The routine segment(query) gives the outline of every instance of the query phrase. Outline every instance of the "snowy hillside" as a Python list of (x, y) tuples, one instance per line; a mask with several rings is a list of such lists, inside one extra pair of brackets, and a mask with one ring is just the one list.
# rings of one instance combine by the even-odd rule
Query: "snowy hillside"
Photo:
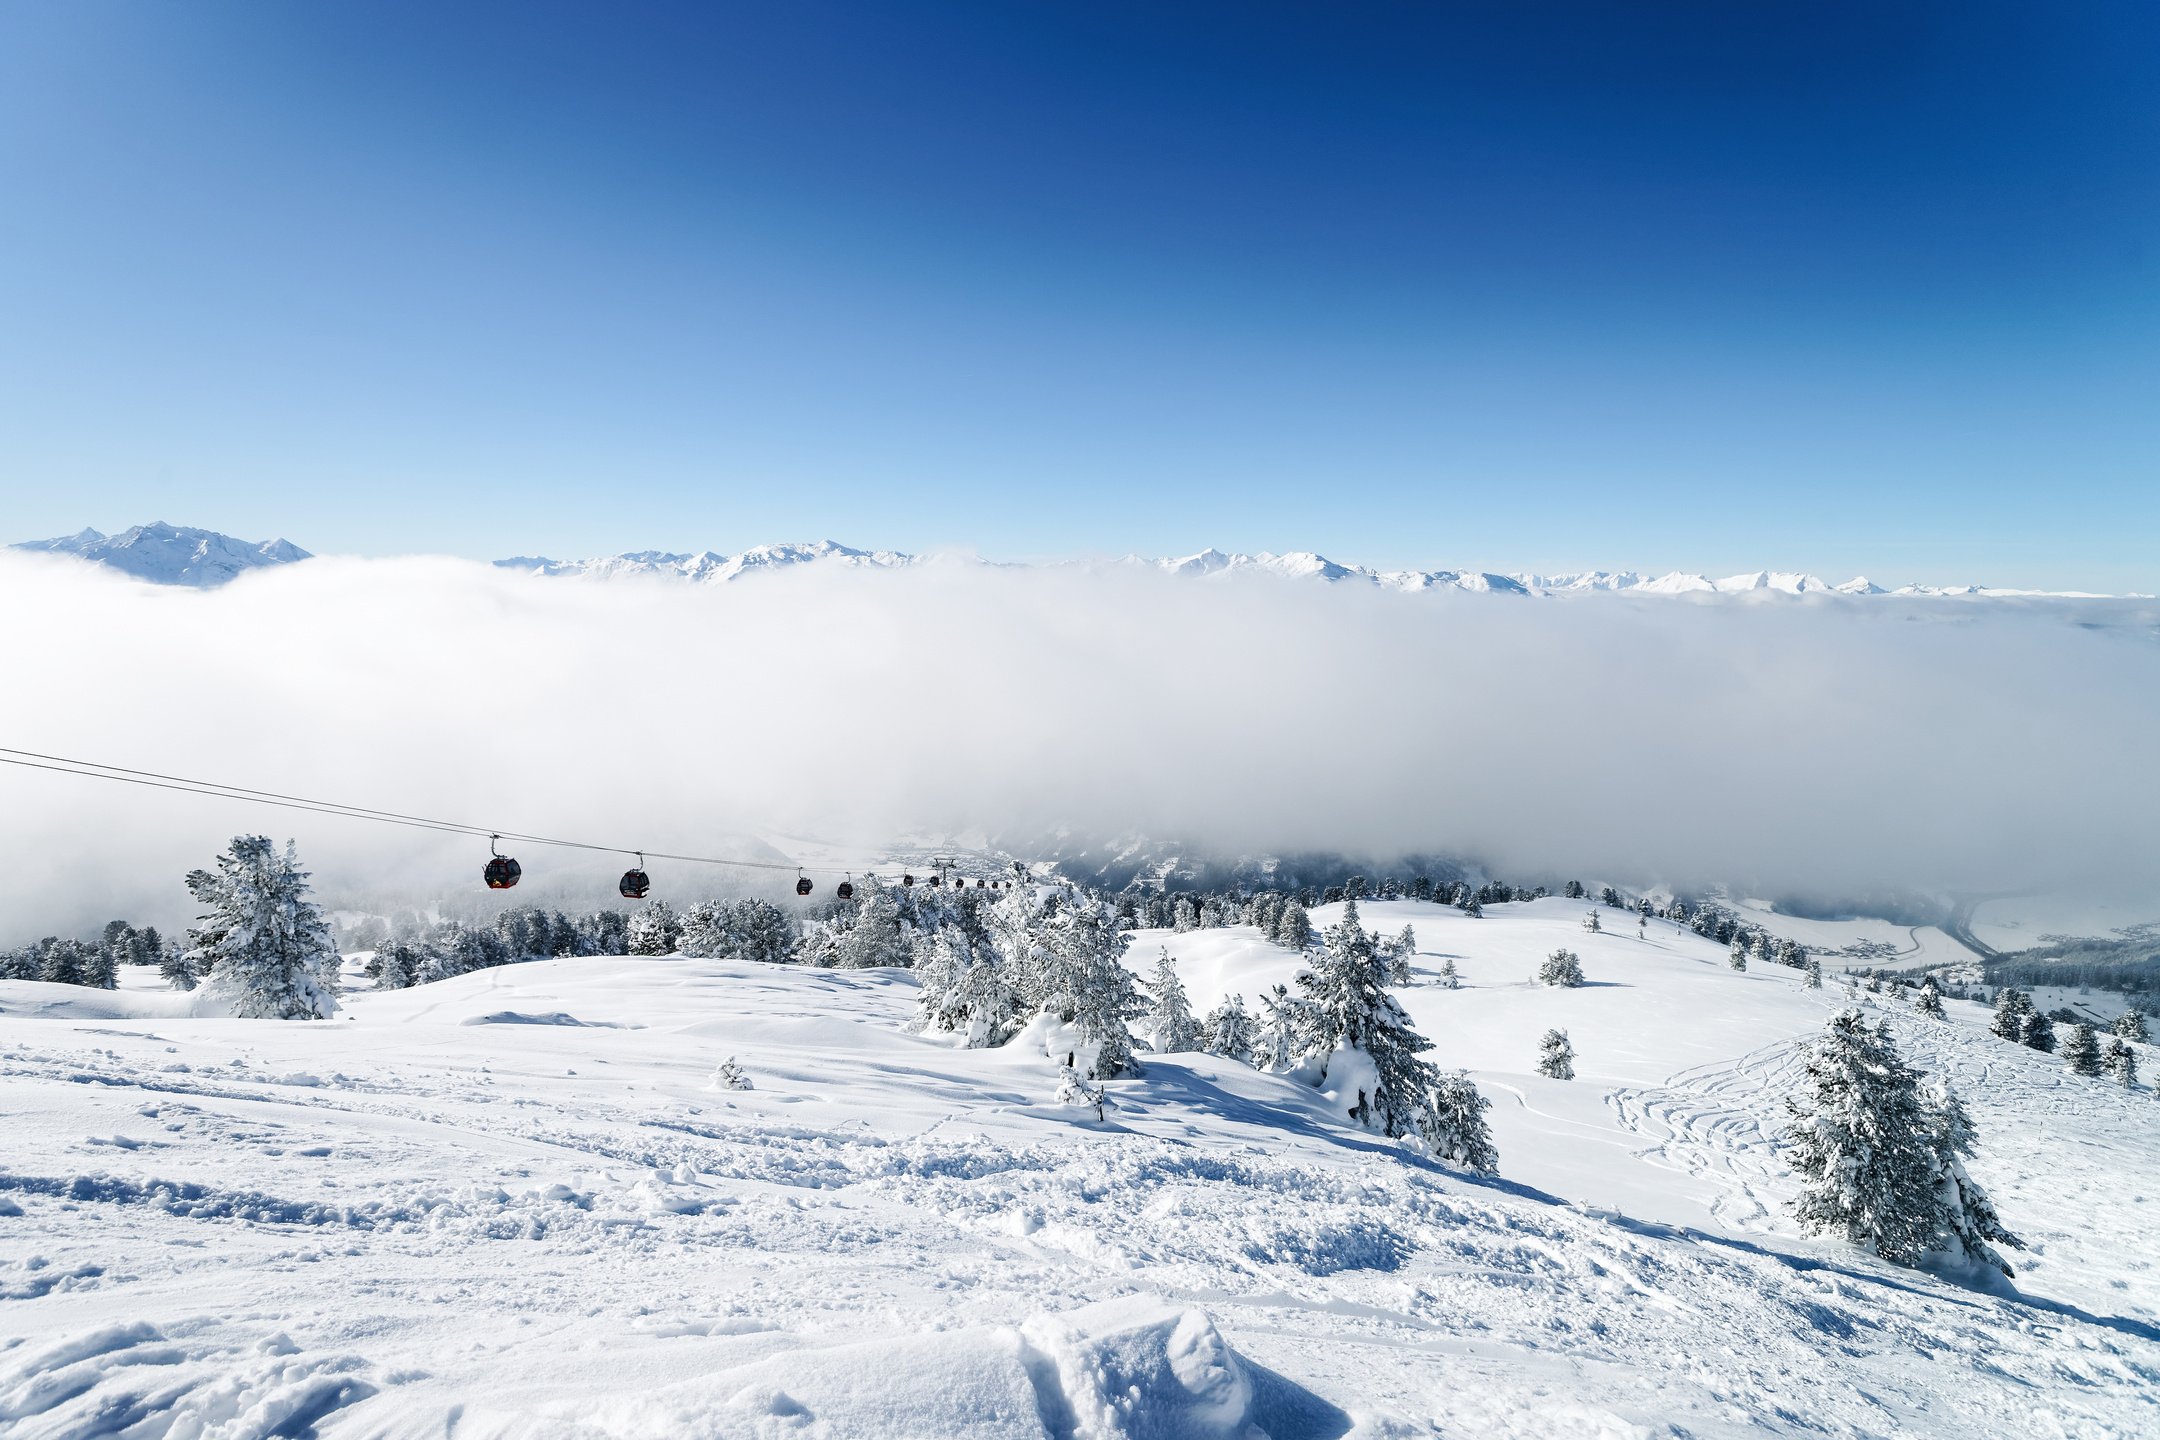
[(72, 536), (17, 544), (15, 549), (79, 556), (154, 583), (198, 587), (217, 586), (248, 570), (310, 559), (310, 553), (282, 539), (258, 543), (239, 540), (215, 532), (154, 522), (109, 537), (89, 527)]
[[(1733, 971), (1724, 949), (1660, 920), (1584, 934), (1579, 900), (1491, 906), (1482, 920), (1414, 901), (1365, 905), (1370, 928), (1416, 927), (1415, 983), (1397, 993), (1443, 1064), (1465, 1066), (1492, 1103), (1500, 1179), (1451, 1173), (1346, 1124), (1320, 1093), (1226, 1059), (1149, 1055), (1144, 1076), (1111, 1082), (1108, 1117), (1055, 1103), (1056, 1071), (1036, 1046), (964, 1051), (909, 1032), (915, 976), (674, 958), (576, 959), (507, 966), (398, 992), (351, 992), (338, 1019), (313, 1024), (192, 1018), (188, 996), (0, 982), (0, 1412), (11, 1435), (1157, 1436), (2146, 1435), (2160, 1432), (2160, 1290), (2145, 1207), (2160, 1196), (2160, 1106), (1989, 1036), (1977, 1009), (1952, 1003), (1947, 1021), (1887, 1009), (1907, 1057), (1958, 1084), (1981, 1133), (1973, 1170), (2025, 1241), (2014, 1290), (1982, 1291), (1799, 1235), (1783, 1208), (1794, 1187), (1772, 1144), (1797, 1055), (1843, 997), (1779, 966)], [(1127, 964), (1144, 974), (1167, 946), (1198, 1009), (1290, 979), (1297, 959), (1250, 929), (1134, 933)], [(1580, 953), (1589, 984), (1565, 991), (1531, 983), (1538, 961), (1562, 945)], [(1578, 1079), (1534, 1074), (1540, 1034), (1558, 1026), (1572, 1036)], [(732, 1056), (755, 1088), (718, 1089), (713, 1072)]]

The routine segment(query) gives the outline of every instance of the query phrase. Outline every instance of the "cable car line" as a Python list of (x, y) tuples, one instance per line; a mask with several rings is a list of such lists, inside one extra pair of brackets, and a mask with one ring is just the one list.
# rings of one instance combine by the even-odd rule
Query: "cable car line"
[[(0, 764), (331, 816), (488, 839), (491, 852), (486, 878), (490, 888), (506, 889), (515, 885), (521, 870), (513, 858), (501, 855), (494, 842), (501, 840), (636, 857), (636, 868), (625, 874), (618, 888), (626, 898), (640, 898), (649, 883), (643, 872), (646, 858), (746, 869), (798, 872), (797, 893), (805, 896), (813, 888), (804, 871), (811, 868), (848, 877), (840, 889), (840, 899), (852, 898), (852, 873), (791, 864), (641, 850), (510, 831), (203, 780), (0, 746)], [(903, 885), (913, 885), (911, 873), (903, 877)]]

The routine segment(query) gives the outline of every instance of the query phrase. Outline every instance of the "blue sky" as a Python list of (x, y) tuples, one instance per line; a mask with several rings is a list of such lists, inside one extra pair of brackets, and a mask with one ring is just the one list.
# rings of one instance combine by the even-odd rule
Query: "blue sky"
[(161, 518), (333, 551), (575, 554), (828, 536), (864, 546), (973, 548), (995, 556), (1306, 547), (1377, 565), (1818, 570), (1906, 578), (2160, 590), (2160, 15), (2148, 3), (1198, 3), (526, 5), (0, 3), (0, 510), (10, 539)]

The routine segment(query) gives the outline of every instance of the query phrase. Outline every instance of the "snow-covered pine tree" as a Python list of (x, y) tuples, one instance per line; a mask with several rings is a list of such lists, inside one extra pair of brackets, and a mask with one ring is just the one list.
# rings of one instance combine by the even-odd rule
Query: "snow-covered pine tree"
[(2014, 986), (2004, 985), (1997, 992), (1994, 1017), (1989, 1028), (1997, 1037), (2015, 1043), (2024, 1043), (2026, 1031), (2026, 1022), (2032, 1011), (2030, 997)]
[(961, 997), (967, 972), (973, 962), (973, 956), (956, 932), (941, 929), (932, 939), (925, 954), (914, 966), (918, 987), (914, 1028), (923, 1032), (956, 1032), (965, 1026), (966, 1013)]
[(1172, 928), (1175, 933), (1188, 933), (1200, 927), (1200, 911), (1191, 896), (1180, 896), (1175, 903), (1173, 923)]
[(2137, 1078), (2137, 1058), (2135, 1048), (2118, 1035), (2111, 1035), (2103, 1055), (2103, 1067), (2108, 1076), (2126, 1089), (2133, 1087)]
[(1576, 880), (1570, 880), (1564, 884), (1562, 893), (1564, 898), (1574, 900), (1583, 898), (1586, 892), (1581, 882)]
[(1150, 997), (1148, 1016), (1149, 1037), (1152, 1048), (1161, 1053), (1181, 1053), (1195, 1050), (1198, 1040), (1198, 1024), (1191, 1010), (1188, 998), (1176, 971), (1176, 961), (1163, 948), (1146, 987)]
[(1574, 1078), (1573, 1060), (1574, 1054), (1567, 1032), (1559, 1029), (1549, 1029), (1542, 1038), (1539, 1060), (1536, 1067), (1539, 1073), (1555, 1079), (1570, 1080)]
[(1936, 1019), (1944, 1019), (1946, 1015), (1941, 996), (1933, 975), (1925, 976), (1913, 1002), (1913, 1007), (1917, 1013)]
[(1284, 947), (1301, 952), (1312, 944), (1313, 933), (1309, 915), (1304, 906), (1293, 899), (1283, 906), (1273, 938)]
[(1084, 1069), (1087, 1079), (1106, 1079), (1137, 1070), (1128, 1022), (1146, 1012), (1137, 982), (1121, 962), (1128, 936), (1117, 929), (1113, 907), (1082, 894), (1071, 894), (1046, 914), (1035, 949), (1040, 969), (1034, 1001), (1036, 1008), (1073, 1027), (1093, 1059)]
[(1207, 1053), (1252, 1064), (1255, 1027), (1245, 1008), (1242, 995), (1232, 991), (1203, 1020), (1200, 1032), (1200, 1048)]
[(717, 1091), (749, 1091), (754, 1088), (753, 1083), (738, 1064), (735, 1057), (729, 1056), (715, 1069), (708, 1088)]
[(1418, 1119), (1418, 1134), (1428, 1153), (1440, 1161), (1475, 1173), (1490, 1174), (1497, 1170), (1498, 1153), (1483, 1113), (1490, 1105), (1464, 1071), (1438, 1072)]
[(2057, 1037), (2055, 1023), (2049, 1018), (2036, 1012), (2025, 1014), (2024, 1023), (2023, 1043), (2028, 1047), (2046, 1053), (2054, 1053), (2057, 1048)]
[(872, 878), (865, 878), (866, 893), (859, 901), (853, 924), (838, 940), (836, 963), (842, 968), (904, 967), (911, 957), (908, 940), (902, 926), (899, 907), (890, 890)]
[(365, 973), (371, 977), (377, 990), (407, 989), (416, 983), (418, 967), (412, 942), (403, 937), (386, 937), (379, 942), (365, 967)]
[(1586, 913), (1582, 922), (1582, 927), (1586, 932), (1595, 933), (1601, 932), (1602, 926), (1597, 910), (1593, 909)]
[(1872, 1029), (1858, 1010), (1848, 1008), (1829, 1020), (1824, 1036), (1808, 1049), (1805, 1062), (1807, 1079), (1800, 1093), (1786, 1101), (1791, 1122), (1781, 1136), (1788, 1148), (1788, 1161), (1803, 1179), (1793, 1209), (1804, 1231), (1834, 1235), (1867, 1248), (1893, 1263), (1913, 1264), (1937, 1247), (1944, 1216), (1937, 1190), (1938, 1172), (1933, 1119), (1918, 1093), (1918, 1075), (1898, 1055), (1886, 1026)]
[(1278, 984), (1261, 994), (1261, 1013), (1254, 1032), (1252, 1062), (1257, 1068), (1274, 1073), (1287, 1070), (1304, 1055), (1310, 1027), (1302, 1000), (1289, 994), (1283, 985)]
[(1814, 989), (1822, 989), (1823, 977), (1820, 961), (1813, 956), (1809, 956), (1805, 965), (1805, 988)]
[(242, 1018), (322, 1018), (336, 1012), (339, 958), (330, 928), (309, 897), (308, 879), (290, 842), (280, 856), (267, 836), (238, 836), (216, 860), (216, 870), (195, 870), (186, 877), (187, 890), (205, 907), (201, 925), (190, 930), (186, 962), (192, 972), (207, 977), (210, 988)]
[(1389, 984), (1400, 987), (1413, 984), (1411, 961), (1416, 952), (1416, 938), (1413, 925), (1407, 924), (1388, 944)]
[(186, 950), (177, 943), (163, 947), (158, 962), (159, 974), (172, 989), (183, 991), (191, 991), (197, 987), (198, 979)]
[(1441, 987), (1449, 990), (1460, 988), (1460, 979), (1453, 956), (1446, 956), (1443, 961), (1439, 976)]
[(1003, 967), (996, 961), (994, 951), (980, 950), (964, 976), (959, 994), (959, 1005), (966, 1019), (965, 1043), (967, 1048), (986, 1048), (1003, 1044), (1021, 1027), (1022, 1005), (1012, 986), (1006, 982)]
[(2102, 1057), (2096, 1031), (2089, 1023), (2080, 1022), (2072, 1027), (2069, 1039), (2062, 1047), (2062, 1055), (2068, 1072), (2087, 1077), (2100, 1076)]
[(1320, 1081), (1334, 1071), (1339, 1087), (1355, 1093), (1345, 1097), (1350, 1118), (1391, 1138), (1414, 1134), (1435, 1078), (1433, 1067), (1418, 1057), (1431, 1043), (1416, 1032), (1394, 998), (1385, 989), (1385, 970), (1372, 939), (1358, 923), (1354, 902), (1348, 902), (1341, 922), (1326, 931), (1324, 950), (1297, 979), (1314, 1021), (1313, 1052), (1327, 1057)]
[(677, 915), (664, 900), (653, 900), (630, 915), (627, 925), (627, 946), (629, 954), (640, 956), (662, 956), (676, 953), (681, 933), (681, 923)]
[(117, 989), (118, 971), (118, 959), (113, 948), (107, 944), (81, 946), (80, 978), (78, 983), (94, 988)]
[(2126, 1041), (2149, 1043), (2148, 1028), (2144, 1012), (2133, 1006), (2116, 1018), (2111, 1027), (2111, 1034)]
[(2024, 1243), (2005, 1228), (1986, 1193), (1971, 1179), (1962, 1162), (1975, 1151), (1975, 1132), (1966, 1111), (1946, 1081), (1937, 1078), (1923, 1088), (1920, 1099), (1926, 1116), (1935, 1174), (1935, 1197), (1937, 1204), (1937, 1238), (1932, 1251), (1990, 1266), (2008, 1276), (2015, 1272), (1992, 1245), (1999, 1242), (2022, 1250)]
[(1578, 956), (1572, 951), (1561, 949), (1551, 953), (1541, 965), (1538, 975), (1539, 982), (1544, 985), (1562, 988), (1575, 988), (1585, 984), (1585, 979)]
[(1108, 1099), (1105, 1087), (1098, 1082), (1093, 1082), (1081, 1076), (1069, 1062), (1061, 1067), (1060, 1082), (1056, 1098), (1058, 1104), (1082, 1108), (1092, 1108), (1099, 1122), (1105, 1119)]
[(1731, 943), (1728, 954), (1730, 967), (1737, 971), (1744, 971), (1748, 968), (1749, 954), (1748, 948), (1743, 938), (1736, 936)]

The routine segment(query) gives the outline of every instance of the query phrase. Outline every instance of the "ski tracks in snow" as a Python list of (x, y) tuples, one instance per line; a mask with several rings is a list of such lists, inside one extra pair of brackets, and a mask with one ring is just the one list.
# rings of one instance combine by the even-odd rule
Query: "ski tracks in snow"
[(1606, 1104), (1622, 1127), (1651, 1143), (1633, 1152), (1641, 1159), (1709, 1183), (1708, 1206), (1716, 1221), (1735, 1231), (1767, 1232), (1790, 1229), (1778, 1222), (1782, 1207), (1792, 1188), (1777, 1161), (1776, 1135), (1784, 1120), (1783, 1098), (1792, 1092), (1802, 1072), (1801, 1041), (1787, 1040), (1764, 1046), (1737, 1059), (1693, 1067), (1654, 1087), (1620, 1087), (1606, 1093)]

